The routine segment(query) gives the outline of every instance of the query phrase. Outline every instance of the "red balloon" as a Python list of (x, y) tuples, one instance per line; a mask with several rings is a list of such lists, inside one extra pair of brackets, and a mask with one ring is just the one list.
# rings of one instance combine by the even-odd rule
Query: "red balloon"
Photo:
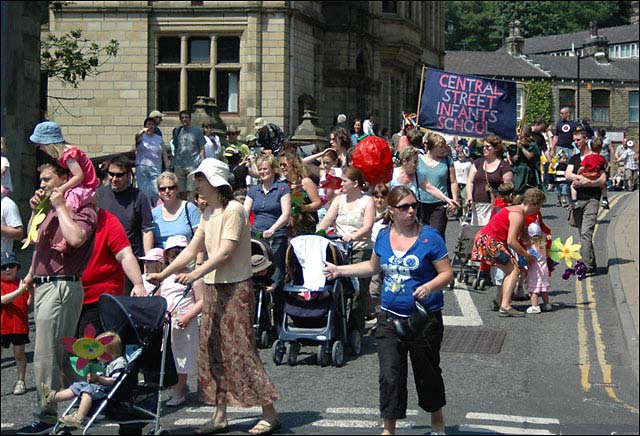
[(387, 183), (392, 180), (393, 170), (393, 157), (387, 141), (382, 138), (373, 135), (366, 137), (359, 141), (352, 156), (352, 165), (362, 171), (365, 179), (372, 187), (379, 183)]

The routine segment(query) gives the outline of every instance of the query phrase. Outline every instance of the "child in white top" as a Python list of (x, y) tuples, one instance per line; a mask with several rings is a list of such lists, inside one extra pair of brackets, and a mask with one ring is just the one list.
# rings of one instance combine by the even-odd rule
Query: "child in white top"
[[(527, 228), (527, 232), (529, 243), (529, 252), (533, 254), (536, 258), (536, 262), (528, 266), (527, 279), (527, 287), (531, 300), (531, 306), (525, 311), (529, 314), (537, 314), (543, 311), (551, 311), (552, 307), (549, 301), (548, 291), (550, 286), (549, 277), (549, 272), (547, 263), (546, 242), (547, 238), (542, 232), (540, 225), (536, 222), (532, 222)], [(542, 296), (543, 303), (542, 310), (538, 303), (538, 296)]]
[[(199, 326), (196, 317), (201, 313), (203, 301), (204, 282), (200, 279), (192, 282), (191, 289), (185, 294), (186, 286), (181, 284), (176, 280), (178, 275), (174, 274), (166, 278), (162, 283), (158, 294), (166, 299), (168, 310), (171, 314), (172, 328), (171, 333), (172, 349), (178, 375), (178, 383), (172, 387), (173, 391), (172, 397), (165, 405), (175, 407), (185, 403), (185, 398), (188, 374), (197, 374), (198, 366), (199, 340)], [(182, 234), (167, 238), (164, 252), (165, 264), (169, 265), (188, 244), (186, 237)], [(180, 274), (190, 272), (191, 268), (185, 268)]]

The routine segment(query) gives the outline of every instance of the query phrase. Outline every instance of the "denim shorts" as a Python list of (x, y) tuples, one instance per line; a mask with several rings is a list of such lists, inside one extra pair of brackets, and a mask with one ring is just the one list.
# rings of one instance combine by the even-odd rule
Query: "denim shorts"
[(561, 195), (569, 195), (569, 183), (567, 182), (561, 182), (563, 183), (558, 183), (556, 186), (558, 194)]

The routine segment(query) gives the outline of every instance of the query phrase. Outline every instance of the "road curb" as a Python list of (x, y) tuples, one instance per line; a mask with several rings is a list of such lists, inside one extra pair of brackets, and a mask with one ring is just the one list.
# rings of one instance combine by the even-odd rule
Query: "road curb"
[[(620, 275), (620, 267), (618, 263), (612, 265), (612, 259), (618, 259), (618, 254), (615, 242), (615, 234), (619, 219), (623, 216), (630, 203), (630, 199), (636, 202), (638, 194), (634, 193), (627, 198), (621, 206), (620, 212), (613, 217), (607, 231), (608, 274), (618, 315), (620, 320), (626, 345), (628, 350), (632, 365), (632, 369), (637, 384), (640, 380), (639, 373), (638, 336), (635, 330), (634, 321), (629, 308)], [(622, 222), (629, 222), (624, 220)]]

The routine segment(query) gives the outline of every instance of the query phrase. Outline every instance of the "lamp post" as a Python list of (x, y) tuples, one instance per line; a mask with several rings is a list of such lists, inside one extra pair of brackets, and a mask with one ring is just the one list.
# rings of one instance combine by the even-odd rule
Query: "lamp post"
[[(577, 65), (577, 81), (576, 104), (576, 119), (580, 119), (580, 61), (585, 58), (592, 56), (597, 59), (600, 59), (606, 56), (604, 52), (600, 51), (592, 54), (584, 55), (579, 55), (580, 51), (574, 51), (576, 59)], [(581, 50), (585, 47), (581, 47), (581, 48), (577, 50)]]

